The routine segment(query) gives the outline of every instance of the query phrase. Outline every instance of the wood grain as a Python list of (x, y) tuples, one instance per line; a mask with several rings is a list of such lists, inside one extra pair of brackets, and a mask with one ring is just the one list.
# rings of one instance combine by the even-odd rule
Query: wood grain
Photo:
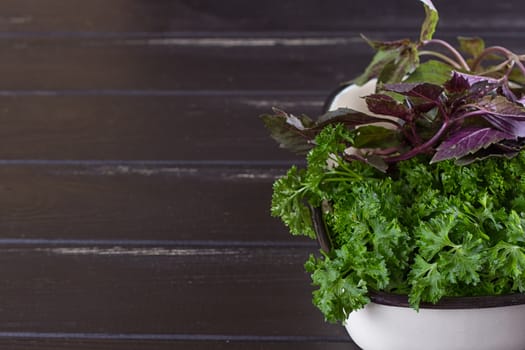
[[(372, 0), (366, 2), (337, 0), (328, 2), (320, 0), (303, 1), (299, 7), (295, 1), (269, 0), (255, 3), (238, 0), (224, 0), (219, 3), (213, 0), (181, 0), (177, 1), (163, 0), (152, 1), (142, 0), (113, 0), (109, 6), (106, 0), (70, 0), (65, 3), (59, 0), (46, 0), (46, 6), (41, 6), (40, 0), (3, 0), (1, 4), (0, 30), (15, 32), (109, 32), (116, 33), (139, 32), (202, 31), (305, 31), (309, 30), (330, 31), (375, 29), (384, 30), (417, 30), (423, 17), (421, 5), (417, 2)], [(524, 26), (521, 16), (522, 2), (518, 0), (504, 0), (496, 2), (484, 2), (472, 0), (456, 1), (435, 0), (435, 5), (439, 9), (442, 19), (441, 28), (451, 30), (475, 28), (490, 31), (495, 31), (504, 29), (523, 30)]]
[[(290, 237), (284, 225), (269, 216), (272, 182), (292, 164), (303, 164), (300, 158), (279, 149), (268, 136), (257, 116), (276, 106), (296, 114), (317, 115), (328, 92), (362, 72), (373, 52), (358, 36), (362, 32), (374, 39), (395, 39), (407, 36), (416, 37), (423, 15), (420, 3), (401, 0), (386, 1), (310, 0), (300, 2), (288, 0), (247, 1), (243, 0), (45, 0), (4, 0), (0, 1), (0, 268), (0, 349), (162, 349), (358, 350), (341, 326), (328, 324), (311, 304), (311, 282), (302, 265), (310, 253), (318, 250), (315, 241)], [(450, 40), (459, 34), (478, 34), (519, 52), (524, 52), (523, 1), (503, 0), (496, 2), (434, 0), (442, 17), (437, 36)]]
[[(50, 96), (64, 94), (120, 94), (124, 90), (133, 95), (149, 94), (188, 95), (191, 91), (200, 96), (220, 91), (224, 94), (269, 91), (329, 91), (341, 83), (352, 79), (363, 71), (374, 53), (357, 33), (352, 36), (320, 37), (295, 36), (287, 39), (278, 36), (213, 38), (191, 37), (138, 38), (132, 39), (21, 38), (0, 40), (0, 76), (0, 95), (18, 95), (29, 94)], [(520, 53), (525, 52), (522, 34), (489, 39), (488, 44), (498, 43)], [(403, 39), (407, 34), (383, 33), (373, 39)], [(455, 36), (440, 36), (448, 40), (454, 40)]]
[(159, 90), (195, 91), (210, 90), (314, 90), (331, 89), (342, 81), (350, 79), (365, 67), (371, 51), (360, 37), (333, 39), (321, 38), (306, 42), (304, 38), (295, 38), (293, 42), (285, 41), (288, 45), (280, 44), (279, 38), (227, 38), (219, 40), (190, 37), (185, 38), (129, 39), (63, 39), (59, 38), (27, 39), (6, 39), (0, 41), (0, 74), (4, 77), (0, 81), (0, 90), (15, 91), (63, 90), (67, 93), (77, 90), (89, 90), (102, 94), (117, 90), (125, 90), (154, 93)]
[(304, 248), (210, 248), (204, 249), (152, 247), (97, 247), (56, 246), (56, 247), (2, 248), (0, 256), (1, 328), (0, 338), (8, 332), (32, 332), (37, 336), (50, 337), (54, 334), (72, 334), (71, 338), (92, 337), (103, 334), (125, 338), (138, 334), (137, 338), (182, 339), (203, 336), (204, 340), (211, 338), (255, 340), (276, 337), (284, 341), (289, 337), (302, 337), (319, 340), (345, 341), (348, 337), (342, 327), (325, 323), (320, 313), (311, 305), (310, 282), (302, 266), (310, 251)]
[(307, 114), (317, 118), (327, 93), (314, 95), (306, 93), (283, 95), (269, 91), (258, 95), (230, 96), (133, 96), (97, 95), (85, 96), (0, 96), (0, 159), (135, 160), (203, 160), (267, 161), (298, 160), (299, 157), (285, 150), (279, 149), (277, 143), (270, 139), (269, 134), (258, 117), (265, 113), (271, 113), (274, 106), (296, 114)]
[(243, 342), (221, 341), (195, 341), (191, 342), (185, 341), (115, 341), (93, 340), (59, 340), (37, 339), (16, 339), (4, 340), (0, 339), (0, 348), (12, 350), (44, 350), (67, 349), (90, 350), (94, 349), (101, 350), (171, 350), (175, 349), (188, 350), (244, 350), (248, 349), (267, 350), (359, 350), (357, 346), (348, 342), (339, 343), (329, 342), (299, 342), (289, 341), (280, 343), (262, 342)]
[(36, 165), (0, 165), (0, 232), (3, 239), (21, 238), (34, 239), (127, 240), (199, 241), (284, 242), (306, 242), (300, 239), (292, 239), (280, 221), (271, 217), (269, 212), (273, 180), (285, 172), (284, 168), (267, 167), (217, 166), (213, 167), (194, 165), (164, 166), (125, 164), (78, 166)]

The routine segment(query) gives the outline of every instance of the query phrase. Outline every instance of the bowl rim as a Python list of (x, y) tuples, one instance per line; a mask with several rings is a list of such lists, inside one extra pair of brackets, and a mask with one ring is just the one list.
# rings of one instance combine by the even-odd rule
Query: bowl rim
[[(472, 309), (487, 308), (502, 307), (525, 304), (525, 293), (513, 293), (515, 294), (495, 295), (471, 296), (445, 297), (441, 298), (437, 303), (425, 302), (421, 302), (419, 306), (422, 309)], [(370, 300), (374, 303), (389, 306), (406, 307), (410, 307), (407, 295), (396, 294), (379, 291), (369, 291)]]
[(348, 87), (354, 85), (356, 85), (351, 82), (347, 82), (340, 84), (337, 88), (332, 90), (326, 98), (323, 105), (322, 110), (323, 113), (327, 113), (329, 111), (330, 107), (337, 96), (344, 90)]

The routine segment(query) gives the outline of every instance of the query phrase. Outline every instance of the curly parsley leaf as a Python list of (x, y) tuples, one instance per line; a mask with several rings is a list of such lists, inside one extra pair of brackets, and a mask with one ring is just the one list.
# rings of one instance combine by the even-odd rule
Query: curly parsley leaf
[(304, 196), (306, 189), (304, 185), (304, 180), (305, 172), (299, 170), (295, 167), (292, 167), (285, 176), (277, 180), (273, 186), (273, 191), (271, 212), (272, 216), (281, 218), (283, 222), (289, 229), (292, 234), (297, 235), (304, 235), (313, 239), (317, 236), (314, 232), (309, 209), (304, 202)]
[(408, 277), (408, 283), (412, 286), (409, 295), (409, 303), (417, 310), (421, 301), (437, 302), (441, 298), (446, 295), (446, 291), (444, 288), (444, 282), (445, 278), (438, 269), (438, 262), (431, 263), (427, 262), (420, 255), (416, 255), (414, 263)]

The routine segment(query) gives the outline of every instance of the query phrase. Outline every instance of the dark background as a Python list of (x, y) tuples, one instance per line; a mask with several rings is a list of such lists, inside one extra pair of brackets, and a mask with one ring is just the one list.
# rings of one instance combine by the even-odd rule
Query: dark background
[[(315, 242), (289, 236), (285, 228), (269, 214), (272, 181), (300, 159), (278, 148), (268, 136), (257, 116), (278, 106), (294, 113), (318, 114), (327, 95), (341, 83), (352, 78), (364, 69), (373, 52), (360, 38), (360, 32), (374, 39), (417, 38), (424, 11), (418, 1), (286, 0), (0, 0), (0, 348), (5, 349), (323, 349), (353, 349), (342, 326), (325, 324), (321, 315), (311, 304), (311, 286), (302, 266), (309, 253), (318, 249)], [(436, 37), (451, 40), (458, 35), (481, 35), (490, 44), (500, 44), (524, 54), (525, 2), (516, 0), (482, 1), (434, 1), (442, 16)]]

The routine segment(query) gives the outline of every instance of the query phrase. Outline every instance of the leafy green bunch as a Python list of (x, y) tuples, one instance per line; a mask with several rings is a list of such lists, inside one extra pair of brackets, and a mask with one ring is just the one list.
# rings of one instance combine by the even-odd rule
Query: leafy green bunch
[(400, 162), (395, 173), (386, 174), (362, 162), (347, 162), (340, 155), (342, 151), (341, 140), (351, 141), (354, 136), (343, 125), (327, 126), (316, 139), (318, 145), (307, 156), (307, 169), (291, 168), (286, 176), (275, 182), (271, 214), (282, 218), (293, 234), (303, 234), (315, 238), (315, 225), (308, 207), (323, 207), (324, 228), (328, 231), (329, 249), (325, 249), (320, 257), (312, 255), (304, 267), (312, 274), (313, 283), (320, 288), (314, 292), (314, 302), (329, 321), (344, 321), (351, 311), (361, 308), (369, 302), (371, 292), (380, 291), (408, 295), (410, 305), (417, 309), (422, 301), (435, 303), (445, 296), (470, 296), (506, 294), (525, 291), (525, 156), (523, 151), (511, 159), (494, 157), (464, 166), (458, 166), (451, 160), (431, 164), (427, 155)]
[[(525, 169), (525, 107), (525, 68), (521, 61), (525, 58), (499, 46), (486, 48), (479, 38), (460, 38), (460, 49), (471, 57), (466, 58), (448, 43), (432, 38), (438, 19), (437, 11), (430, 0), (422, 0), (426, 15), (418, 41), (369, 42), (377, 51), (369, 66), (354, 83), (361, 84), (371, 79), (377, 79), (376, 93), (365, 97), (370, 114), (343, 108), (325, 114), (315, 120), (278, 111), (262, 118), (272, 135), (282, 146), (306, 155), (306, 169), (292, 167), (285, 176), (275, 182), (272, 203), (272, 215), (281, 218), (293, 234), (320, 238), (322, 248), (321, 256), (312, 255), (305, 266), (318, 290), (314, 290), (313, 300), (329, 321), (344, 321), (349, 313), (366, 305), (377, 291), (407, 295), (409, 303), (415, 310), (424, 302), (437, 303), (442, 297), (492, 295), (525, 292)], [(428, 45), (437, 45), (445, 50), (427, 51)], [(433, 56), (431, 60), (420, 62), (422, 56)]]

